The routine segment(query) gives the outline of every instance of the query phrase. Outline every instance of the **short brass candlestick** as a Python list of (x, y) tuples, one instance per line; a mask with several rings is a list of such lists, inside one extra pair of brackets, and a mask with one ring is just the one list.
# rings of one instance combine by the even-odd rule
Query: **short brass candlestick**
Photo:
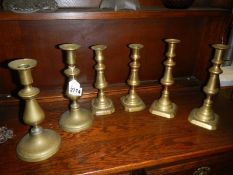
[(110, 98), (106, 97), (103, 90), (107, 87), (107, 82), (106, 82), (104, 74), (105, 66), (103, 63), (104, 59), (103, 53), (102, 53), (107, 47), (104, 45), (96, 45), (91, 47), (95, 52), (95, 59), (97, 63), (95, 67), (96, 71), (96, 77), (95, 86), (98, 90), (97, 98), (93, 99), (92, 102), (92, 113), (98, 116), (101, 115), (105, 115), (113, 113), (115, 110), (114, 106)]
[(164, 87), (161, 97), (157, 100), (154, 101), (149, 110), (150, 112), (151, 113), (162, 117), (169, 118), (173, 118), (175, 117), (176, 109), (177, 108), (175, 104), (176, 103), (172, 103), (169, 98), (169, 92), (168, 87), (175, 83), (174, 82), (172, 74), (172, 67), (175, 66), (175, 61), (174, 63), (173, 59), (176, 55), (175, 54), (175, 50), (176, 44), (180, 42), (180, 40), (176, 39), (167, 39), (164, 41), (168, 43), (168, 50), (166, 54), (167, 58), (168, 59), (164, 62), (165, 68), (165, 70), (163, 78), (160, 81), (161, 83)]
[(228, 46), (223, 44), (213, 44), (215, 45), (211, 45), (215, 48), (215, 53), (214, 57), (212, 61), (213, 65), (209, 70), (210, 74), (210, 77), (208, 81), (206, 86), (203, 89), (206, 95), (206, 99), (204, 101), (203, 105), (199, 108), (197, 108), (193, 109), (189, 115), (188, 120), (193, 124), (204, 128), (210, 130), (216, 130), (218, 122), (219, 116), (215, 113), (214, 112), (212, 108), (213, 103), (212, 98), (214, 95), (218, 93), (219, 89), (219, 76), (222, 72), (221, 67), (220, 69), (221, 62), (222, 64), (223, 51), (228, 48)]
[(23, 137), (20, 141), (17, 146), (17, 156), (22, 160), (29, 162), (35, 162), (44, 160), (50, 157), (55, 154), (58, 150), (61, 142), (60, 136), (53, 131), (48, 129), (44, 129), (38, 125), (45, 119), (45, 115), (43, 111), (37, 102), (35, 98), (39, 93), (41, 91), (37, 88), (32, 86), (33, 81), (31, 73), (31, 69), (37, 65), (37, 61), (33, 59), (20, 59), (11, 62), (7, 65), (12, 69), (18, 71), (20, 79), (21, 84), (25, 87), (19, 91), (18, 95), (25, 100), (25, 107), (23, 117), (24, 122), (32, 127), (29, 133)]
[(138, 60), (140, 59), (139, 50), (144, 47), (143, 46), (142, 44), (130, 44), (129, 47), (130, 48), (132, 49), (132, 53), (131, 55), (132, 61), (130, 64), (131, 70), (129, 78), (127, 81), (128, 85), (130, 85), (130, 87), (129, 94), (125, 96), (121, 97), (121, 102), (124, 107), (125, 111), (130, 112), (134, 112), (143, 110), (145, 107), (145, 105), (141, 98), (138, 96), (135, 90), (136, 86), (140, 85), (140, 81), (138, 77), (138, 71), (140, 67), (140, 64)]
[(59, 48), (65, 51), (67, 55), (66, 60), (68, 67), (64, 72), (67, 77), (69, 78), (66, 93), (66, 95), (72, 102), (70, 106), (70, 110), (67, 111), (62, 114), (59, 123), (61, 127), (64, 131), (71, 132), (79, 132), (89, 128), (92, 124), (93, 120), (93, 116), (89, 110), (80, 107), (77, 101), (81, 95), (82, 93), (82, 89), (76, 78), (79, 73), (79, 69), (75, 67), (76, 59), (76, 52), (77, 50), (80, 46), (76, 44), (63, 44), (59, 46)]

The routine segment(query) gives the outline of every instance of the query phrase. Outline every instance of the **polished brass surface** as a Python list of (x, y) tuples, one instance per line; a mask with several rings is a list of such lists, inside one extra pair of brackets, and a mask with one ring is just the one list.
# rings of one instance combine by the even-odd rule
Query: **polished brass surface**
[(218, 122), (219, 116), (215, 113), (214, 112), (212, 108), (213, 104), (212, 97), (219, 92), (219, 76), (222, 72), (221, 68), (220, 67), (222, 62), (223, 52), (224, 50), (228, 48), (228, 46), (223, 44), (214, 44), (213, 46), (215, 49), (215, 53), (214, 57), (212, 61), (213, 65), (212, 66), (209, 70), (210, 74), (210, 77), (208, 81), (206, 86), (203, 89), (206, 95), (206, 99), (204, 101), (203, 105), (199, 108), (197, 108), (193, 109), (189, 115), (188, 120), (193, 124), (209, 130), (216, 130)]
[(69, 110), (65, 112), (61, 115), (59, 123), (61, 128), (65, 131), (70, 132), (79, 132), (89, 128), (92, 125), (93, 121), (93, 116), (89, 110), (80, 107), (77, 101), (80, 97), (77, 95), (71, 94), (69, 91), (69, 84), (72, 80), (78, 83), (76, 79), (76, 78), (80, 71), (75, 67), (76, 61), (76, 52), (80, 47), (79, 45), (75, 44), (63, 44), (58, 47), (66, 52), (66, 62), (68, 66), (68, 67), (64, 72), (65, 74), (68, 78), (68, 84), (66, 92), (66, 96), (72, 101)]
[(98, 91), (97, 98), (93, 99), (92, 102), (92, 113), (98, 116), (112, 114), (115, 110), (112, 100), (109, 98), (104, 94), (104, 90), (107, 86), (107, 82), (106, 82), (104, 74), (105, 66), (103, 63), (104, 59), (103, 52), (107, 47), (104, 45), (96, 45), (91, 47), (95, 52), (95, 59), (97, 63), (95, 67), (96, 73), (95, 87), (99, 90)]
[(33, 59), (20, 59), (10, 62), (8, 65), (11, 69), (16, 70), (19, 72), (20, 81), (22, 85), (25, 85), (23, 89), (18, 92), (19, 96), (25, 100), (25, 107), (23, 117), (24, 122), (32, 127), (29, 133), (24, 136), (20, 141), (17, 146), (17, 156), (22, 160), (30, 162), (35, 162), (44, 160), (50, 157), (55, 154), (58, 150), (60, 146), (61, 141), (60, 137), (57, 133), (53, 131), (48, 129), (44, 129), (38, 125), (44, 120), (45, 116), (43, 111), (37, 102), (35, 98), (40, 92), (38, 88), (32, 86), (33, 81), (31, 73), (31, 69), (37, 65), (37, 61)]
[(139, 58), (140, 60), (139, 50), (144, 47), (143, 46), (142, 44), (130, 44), (129, 47), (130, 48), (132, 52), (131, 55), (132, 61), (130, 64), (131, 69), (129, 78), (127, 81), (128, 85), (130, 86), (129, 93), (128, 95), (121, 97), (121, 102), (124, 107), (125, 111), (130, 112), (134, 112), (143, 110), (145, 107), (145, 105), (141, 98), (137, 95), (135, 88), (140, 84), (140, 81), (138, 75), (138, 71), (140, 67)]
[(169, 92), (168, 87), (175, 83), (174, 82), (172, 74), (172, 69), (174, 65), (175, 67), (175, 61), (174, 63), (173, 59), (176, 55), (175, 54), (175, 48), (177, 43), (180, 43), (180, 40), (176, 39), (167, 39), (164, 41), (168, 43), (168, 50), (166, 54), (167, 59), (164, 63), (165, 67), (165, 71), (163, 77), (160, 81), (161, 83), (164, 87), (161, 97), (157, 100), (154, 101), (149, 109), (150, 113), (163, 117), (168, 118), (173, 118), (175, 117), (176, 109), (177, 108), (175, 103), (171, 102), (169, 98)]

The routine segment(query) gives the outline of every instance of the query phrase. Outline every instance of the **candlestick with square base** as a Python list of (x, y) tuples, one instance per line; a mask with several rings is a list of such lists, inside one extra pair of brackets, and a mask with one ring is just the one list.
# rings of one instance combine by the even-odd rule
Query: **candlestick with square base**
[(107, 86), (107, 83), (104, 74), (105, 66), (103, 63), (104, 59), (103, 52), (107, 47), (104, 45), (96, 45), (91, 47), (95, 52), (95, 59), (97, 63), (95, 66), (96, 74), (95, 86), (98, 90), (97, 98), (93, 99), (92, 102), (92, 113), (98, 116), (112, 114), (115, 110), (112, 100), (105, 95), (104, 92), (104, 88), (108, 87)]
[(197, 108), (193, 109), (189, 115), (188, 120), (193, 124), (206, 129), (211, 130), (216, 130), (219, 118), (219, 116), (214, 112), (212, 108), (213, 104), (212, 97), (217, 94), (219, 90), (218, 85), (219, 87), (219, 76), (222, 72), (221, 68), (220, 68), (222, 61), (223, 55), (223, 51), (227, 49), (228, 47), (227, 45), (221, 44), (214, 44), (213, 46), (215, 49), (215, 53), (214, 57), (212, 61), (213, 65), (209, 70), (210, 74), (210, 77), (208, 81), (206, 86), (203, 89), (206, 95), (206, 99), (204, 101), (203, 105), (199, 108)]
[(125, 111), (129, 112), (133, 112), (140, 111), (144, 109), (145, 109), (145, 105), (141, 98), (140, 98), (136, 92), (135, 87), (139, 85), (140, 83), (140, 81), (138, 77), (138, 71), (140, 67), (139, 58), (140, 58), (139, 51), (144, 46), (141, 44), (131, 44), (128, 46), (132, 49), (132, 53), (131, 55), (132, 61), (130, 64), (131, 70), (129, 78), (127, 82), (130, 87), (129, 94), (125, 96), (121, 97), (121, 102), (124, 107)]
[(173, 118), (175, 117), (176, 109), (177, 109), (176, 104), (170, 101), (169, 96), (169, 92), (168, 87), (175, 83), (174, 82), (172, 74), (172, 67), (175, 66), (175, 61), (174, 63), (173, 59), (176, 55), (175, 54), (175, 50), (176, 44), (180, 42), (180, 40), (176, 39), (167, 39), (164, 41), (168, 43), (168, 50), (166, 54), (167, 58), (168, 59), (164, 62), (165, 68), (165, 70), (163, 78), (160, 81), (161, 83), (164, 87), (161, 97), (157, 100), (154, 101), (149, 110), (150, 112), (151, 113), (162, 117), (169, 118)]

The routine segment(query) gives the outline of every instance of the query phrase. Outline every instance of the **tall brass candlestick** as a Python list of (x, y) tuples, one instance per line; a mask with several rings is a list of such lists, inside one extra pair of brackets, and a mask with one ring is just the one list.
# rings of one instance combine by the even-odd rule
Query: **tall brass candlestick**
[(168, 87), (175, 83), (174, 82), (172, 74), (172, 67), (175, 66), (175, 61), (174, 63), (173, 59), (176, 55), (175, 54), (175, 50), (176, 44), (180, 42), (180, 40), (176, 39), (167, 39), (164, 41), (168, 43), (168, 50), (166, 54), (167, 58), (168, 59), (164, 62), (165, 68), (165, 70), (163, 78), (160, 81), (161, 83), (164, 87), (161, 97), (158, 100), (154, 101), (149, 110), (150, 112), (151, 113), (162, 117), (169, 118), (173, 118), (175, 117), (176, 109), (176, 105), (170, 101), (169, 96), (169, 92)]
[(104, 92), (104, 88), (108, 87), (107, 86), (107, 82), (106, 82), (104, 74), (105, 66), (103, 63), (104, 59), (103, 52), (107, 47), (104, 45), (96, 45), (91, 47), (95, 52), (95, 59), (97, 63), (95, 67), (96, 71), (96, 77), (95, 86), (98, 90), (98, 93), (97, 98), (93, 99), (92, 102), (92, 113), (98, 116), (99, 115), (105, 115), (113, 113), (115, 110), (114, 106), (112, 102), (109, 98), (105, 96)]
[(77, 101), (82, 94), (82, 88), (81, 88), (79, 83), (76, 79), (77, 75), (81, 72), (75, 67), (76, 59), (76, 52), (77, 50), (80, 46), (76, 44), (63, 44), (58, 47), (66, 52), (67, 55), (66, 60), (68, 67), (64, 72), (67, 77), (69, 78), (66, 93), (66, 95), (72, 102), (70, 106), (70, 110), (67, 111), (62, 114), (59, 123), (61, 127), (64, 131), (71, 132), (79, 132), (89, 128), (92, 124), (93, 120), (93, 116), (89, 110), (80, 107)]
[(21, 59), (10, 62), (8, 65), (11, 69), (18, 71), (20, 79), (21, 84), (25, 87), (19, 91), (18, 95), (25, 100), (25, 107), (23, 117), (24, 122), (32, 127), (29, 133), (24, 136), (20, 141), (17, 146), (17, 156), (22, 160), (29, 162), (35, 162), (44, 160), (50, 157), (55, 154), (58, 150), (61, 142), (60, 136), (55, 132), (51, 130), (42, 128), (38, 125), (44, 120), (45, 116), (43, 111), (37, 102), (35, 98), (39, 93), (41, 91), (37, 88), (32, 86), (33, 81), (31, 73), (31, 69), (37, 65), (37, 61), (33, 59)]
[(129, 94), (125, 96), (121, 97), (121, 102), (124, 107), (125, 111), (130, 112), (134, 112), (143, 110), (145, 107), (145, 105), (141, 98), (138, 96), (134, 88), (140, 84), (140, 81), (138, 77), (138, 71), (140, 67), (140, 64), (138, 60), (140, 59), (139, 50), (144, 46), (140, 44), (130, 44), (129, 47), (130, 48), (132, 49), (132, 53), (131, 55), (132, 61), (130, 64), (131, 70), (129, 78), (127, 82), (130, 87)]
[(215, 113), (214, 112), (212, 108), (213, 103), (212, 98), (214, 95), (218, 93), (219, 89), (219, 76), (222, 72), (221, 67), (220, 69), (221, 62), (222, 64), (223, 51), (228, 48), (228, 46), (223, 44), (213, 44), (215, 45), (211, 45), (215, 48), (215, 53), (214, 57), (212, 61), (213, 65), (209, 70), (210, 74), (210, 77), (208, 81), (206, 86), (203, 89), (206, 95), (206, 99), (204, 101), (203, 105), (199, 108), (197, 108), (193, 109), (189, 115), (188, 120), (193, 124), (204, 128), (210, 130), (216, 130), (218, 122), (219, 116)]

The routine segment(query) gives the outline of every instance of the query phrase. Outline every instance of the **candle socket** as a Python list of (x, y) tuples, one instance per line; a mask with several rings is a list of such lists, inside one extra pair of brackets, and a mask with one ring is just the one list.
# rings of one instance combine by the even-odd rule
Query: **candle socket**
[(71, 82), (74, 82), (78, 84), (80, 89), (80, 85), (77, 81), (76, 79), (77, 75), (81, 72), (75, 67), (76, 61), (76, 52), (79, 47), (80, 49), (80, 46), (76, 44), (63, 44), (59, 46), (59, 48), (65, 51), (67, 56), (66, 57), (66, 62), (68, 66), (68, 67), (64, 72), (65, 74), (68, 78), (68, 84), (66, 92), (66, 95), (71, 101), (70, 109), (62, 114), (60, 118), (59, 124), (62, 129), (67, 132), (79, 132), (87, 129), (90, 128), (93, 122), (93, 116), (89, 110), (80, 107), (77, 101), (79, 99), (79, 95), (73, 94), (71, 94), (69, 85), (70, 86)]
[(129, 78), (127, 81), (128, 85), (130, 86), (129, 93), (128, 95), (121, 97), (121, 102), (124, 107), (124, 110), (128, 112), (133, 112), (140, 111), (144, 109), (145, 109), (145, 105), (141, 98), (137, 95), (135, 88), (140, 84), (140, 81), (138, 77), (138, 73), (140, 66), (140, 64), (138, 60), (140, 59), (139, 50), (144, 47), (143, 46), (142, 44), (130, 44), (129, 47), (132, 51), (132, 52), (131, 56), (132, 60), (130, 64), (131, 69)]
[(163, 117), (168, 118), (174, 118), (177, 108), (176, 104), (170, 101), (169, 96), (169, 92), (168, 87), (175, 83), (174, 82), (172, 74), (172, 69), (175, 65), (175, 63), (173, 60), (173, 59), (176, 55), (175, 54), (175, 50), (176, 44), (180, 42), (180, 40), (176, 39), (167, 39), (164, 41), (168, 43), (168, 50), (166, 54), (167, 59), (164, 63), (165, 67), (165, 70), (163, 78), (160, 81), (164, 88), (161, 96), (159, 99), (154, 101), (149, 109), (150, 113)]
[(199, 108), (197, 108), (193, 109), (189, 115), (188, 120), (193, 124), (206, 129), (211, 130), (216, 130), (219, 118), (219, 116), (214, 112), (212, 108), (213, 104), (212, 97), (217, 94), (219, 90), (219, 76), (222, 72), (221, 68), (220, 67), (223, 61), (223, 51), (227, 49), (228, 47), (227, 45), (221, 44), (212, 44), (213, 48), (215, 48), (215, 54), (213, 59), (212, 60), (213, 65), (212, 66), (209, 70), (210, 74), (210, 76), (206, 86), (203, 89), (206, 95), (206, 99), (204, 101), (203, 105)]
[(95, 88), (99, 89), (98, 90), (97, 98), (93, 99), (92, 102), (92, 113), (98, 116), (112, 114), (115, 110), (113, 103), (111, 99), (105, 96), (104, 91), (104, 90), (107, 86), (107, 82), (106, 82), (104, 74), (105, 66), (103, 63), (104, 59), (103, 52), (107, 47), (104, 45), (96, 45), (91, 47), (91, 49), (95, 51), (95, 59), (97, 63), (95, 66), (96, 73)]
[(36, 162), (41, 161), (47, 159), (53, 155), (57, 152), (60, 146), (61, 141), (60, 137), (57, 133), (52, 130), (42, 128), (38, 125), (44, 120), (45, 116), (43, 111), (37, 102), (35, 98), (39, 94), (40, 90), (37, 88), (32, 86), (33, 81), (31, 73), (31, 69), (37, 65), (37, 61), (33, 59), (19, 59), (9, 63), (8, 66), (12, 69), (18, 71), (20, 79), (21, 84), (24, 85), (24, 88), (20, 90), (18, 94), (21, 98), (25, 100), (25, 107), (23, 117), (24, 122), (32, 127), (29, 132), (21, 139), (17, 145), (16, 151), (17, 153), (17, 157), (22, 160), (29, 162)]

